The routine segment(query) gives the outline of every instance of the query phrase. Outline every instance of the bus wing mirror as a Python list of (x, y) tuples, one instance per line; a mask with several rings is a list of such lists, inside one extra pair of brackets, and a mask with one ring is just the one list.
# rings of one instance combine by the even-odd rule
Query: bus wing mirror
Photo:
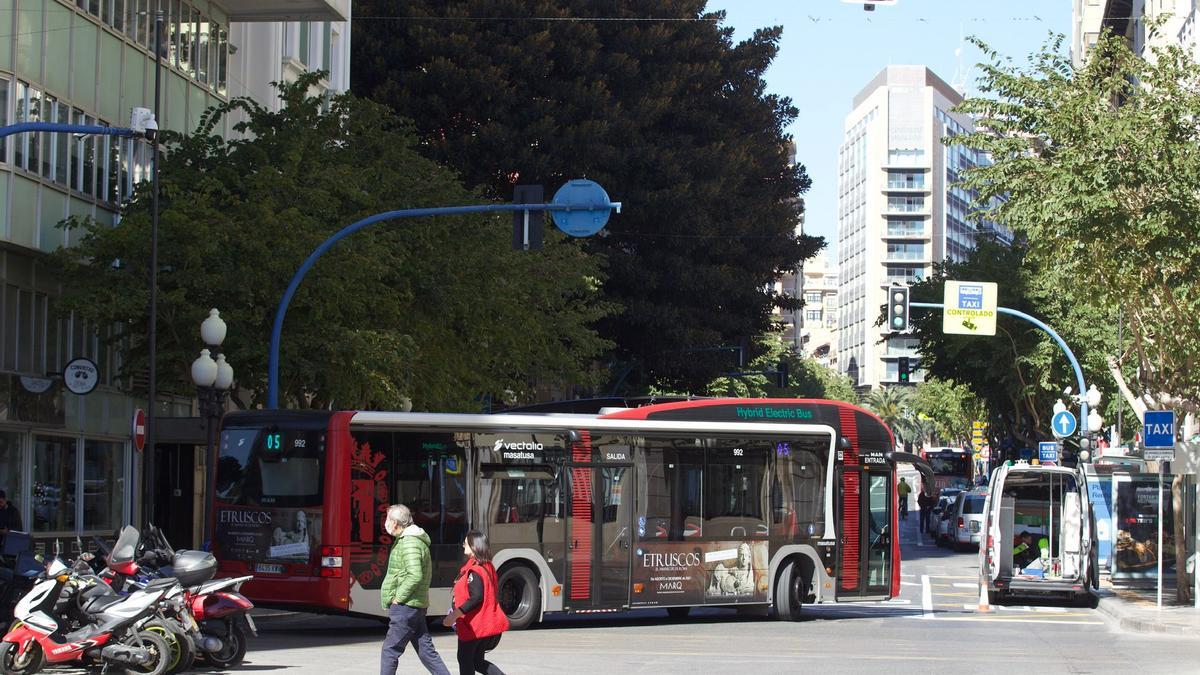
[(838, 443), (838, 447), (840, 450), (847, 451), (852, 449), (852, 444), (850, 440), (844, 436), (839, 436)]

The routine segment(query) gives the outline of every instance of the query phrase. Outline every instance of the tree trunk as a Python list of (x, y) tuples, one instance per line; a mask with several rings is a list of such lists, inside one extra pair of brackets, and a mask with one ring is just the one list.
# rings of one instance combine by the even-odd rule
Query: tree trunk
[(1186, 541), (1184, 527), (1186, 515), (1184, 476), (1176, 475), (1172, 480), (1171, 489), (1173, 512), (1173, 531), (1176, 580), (1177, 599), (1180, 604), (1188, 604), (1191, 600), (1191, 592), (1192, 584), (1186, 570)]

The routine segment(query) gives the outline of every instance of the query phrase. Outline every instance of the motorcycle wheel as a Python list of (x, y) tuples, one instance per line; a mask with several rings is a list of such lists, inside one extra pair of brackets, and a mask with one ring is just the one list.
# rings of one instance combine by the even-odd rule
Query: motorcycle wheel
[(150, 650), (153, 659), (148, 663), (140, 665), (126, 664), (120, 664), (119, 668), (124, 668), (126, 672), (147, 675), (165, 675), (168, 671), (169, 663), (171, 659), (171, 650), (166, 640), (158, 633), (148, 630), (143, 630), (134, 635), (130, 635), (121, 642), (131, 646), (137, 646), (140, 639), (141, 647)]
[(185, 671), (190, 669), (194, 663), (196, 654), (194, 646), (189, 636), (171, 626), (155, 621), (146, 625), (145, 630), (159, 634), (167, 644), (170, 650), (170, 656), (168, 660), (168, 673), (176, 673)]
[(235, 622), (230, 624), (227, 634), (221, 638), (223, 642), (220, 650), (206, 655), (206, 660), (216, 668), (221, 669), (231, 668), (240, 664), (244, 658), (247, 648), (246, 634), (242, 628)]
[(0, 642), (0, 672), (4, 675), (30, 675), (41, 670), (44, 665), (44, 655), (40, 645), (36, 642), (31, 643), (28, 650), (23, 654), (16, 654), (17, 644), (10, 642)]

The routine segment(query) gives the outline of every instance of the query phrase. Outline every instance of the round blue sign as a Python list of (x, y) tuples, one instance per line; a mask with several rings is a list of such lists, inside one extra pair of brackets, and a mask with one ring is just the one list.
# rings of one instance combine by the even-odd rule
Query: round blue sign
[(553, 210), (551, 214), (555, 224), (562, 232), (575, 237), (584, 237), (594, 235), (604, 227), (610, 217), (611, 207), (609, 196), (603, 188), (593, 181), (585, 179), (573, 179), (564, 185), (555, 193), (552, 204), (569, 206), (570, 210)]
[(1077, 418), (1069, 411), (1064, 410), (1058, 412), (1053, 416), (1051, 424), (1052, 432), (1056, 437), (1063, 438), (1071, 436), (1075, 433), (1077, 426)]

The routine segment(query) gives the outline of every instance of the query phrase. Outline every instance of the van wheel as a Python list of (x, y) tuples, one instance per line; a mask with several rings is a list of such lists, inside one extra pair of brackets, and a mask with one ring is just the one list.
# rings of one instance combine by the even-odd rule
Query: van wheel
[(521, 630), (527, 628), (537, 621), (541, 611), (541, 591), (538, 576), (529, 568), (519, 563), (505, 567), (500, 573), (497, 586), (499, 603), (509, 620), (511, 630)]
[(777, 580), (774, 596), (774, 603), (777, 617), (781, 620), (792, 621), (800, 621), (803, 600), (807, 595), (807, 583), (802, 574), (799, 567), (793, 559), (784, 564)]
[(987, 592), (989, 605), (998, 605), (1003, 604), (1005, 597), (1003, 592), (996, 590), (988, 590)]

